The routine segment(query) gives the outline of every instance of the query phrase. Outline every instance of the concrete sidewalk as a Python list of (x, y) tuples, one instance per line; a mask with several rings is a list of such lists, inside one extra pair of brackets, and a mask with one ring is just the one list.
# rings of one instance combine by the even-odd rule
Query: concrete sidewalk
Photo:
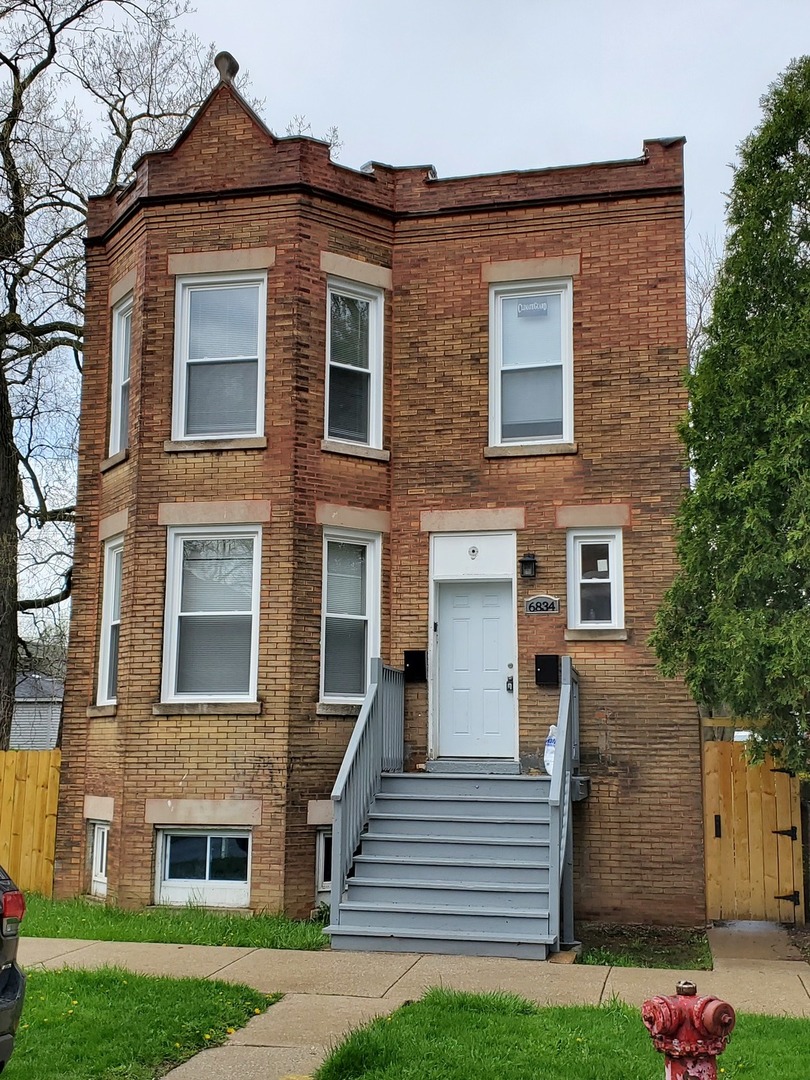
[(234, 1034), (226, 1045), (201, 1053), (169, 1074), (173, 1080), (279, 1080), (310, 1075), (346, 1032), (376, 1016), (387, 1014), (434, 985), (469, 991), (508, 990), (541, 1004), (598, 1004), (616, 996), (637, 1007), (650, 996), (673, 993), (677, 979), (691, 978), (701, 994), (714, 994), (731, 1002), (738, 1011), (810, 1017), (810, 965), (793, 956), (784, 931), (752, 939), (727, 927), (709, 932), (716, 963), (714, 971), (687, 971), (566, 965), (522, 960), (389, 953), (303, 952), (207, 946), (104, 942), (60, 939), (22, 938), (18, 957), (25, 968), (97, 967), (111, 964), (148, 974), (207, 977), (248, 984), (261, 991), (284, 993), (284, 999)]

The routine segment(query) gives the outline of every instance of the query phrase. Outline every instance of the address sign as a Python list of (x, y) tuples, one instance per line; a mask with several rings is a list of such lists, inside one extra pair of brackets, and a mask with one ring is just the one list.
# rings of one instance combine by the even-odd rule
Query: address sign
[(548, 595), (536, 595), (525, 600), (524, 609), (526, 614), (558, 614), (560, 611), (560, 602), (559, 598)]

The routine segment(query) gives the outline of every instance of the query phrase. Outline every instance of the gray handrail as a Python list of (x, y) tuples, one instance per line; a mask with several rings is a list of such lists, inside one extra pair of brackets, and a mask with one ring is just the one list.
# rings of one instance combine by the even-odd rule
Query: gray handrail
[(549, 802), (550, 806), (550, 860), (558, 859), (560, 889), (550, 888), (549, 932), (560, 942), (573, 940), (573, 837), (571, 817), (571, 777), (579, 762), (578, 676), (570, 657), (564, 656), (561, 660), (561, 687), (557, 721), (556, 747), (550, 782)]
[(402, 771), (404, 744), (404, 681), (402, 672), (385, 666), (379, 658), (371, 660), (371, 680), (332, 791), (333, 814), (331, 884), (331, 924), (338, 925), (340, 918), (340, 905), (347, 877), (372, 803), (380, 788), (382, 772)]

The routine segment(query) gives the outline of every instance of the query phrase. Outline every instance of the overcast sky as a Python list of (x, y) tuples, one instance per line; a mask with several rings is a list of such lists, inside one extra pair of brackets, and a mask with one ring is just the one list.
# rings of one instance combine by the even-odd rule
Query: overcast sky
[(496, 0), (195, 0), (198, 9), (190, 24), (201, 38), (233, 53), (251, 78), (253, 94), (265, 99), (264, 118), (279, 133), (294, 114), (305, 114), (317, 136), (335, 124), (344, 143), (339, 162), (355, 168), (372, 159), (396, 165), (433, 164), (441, 176), (637, 157), (644, 137), (686, 135), (687, 213), (690, 245), (704, 235), (723, 234), (725, 199), (739, 142), (759, 122), (759, 97), (792, 57), (810, 50), (810, 2), (804, 0)]

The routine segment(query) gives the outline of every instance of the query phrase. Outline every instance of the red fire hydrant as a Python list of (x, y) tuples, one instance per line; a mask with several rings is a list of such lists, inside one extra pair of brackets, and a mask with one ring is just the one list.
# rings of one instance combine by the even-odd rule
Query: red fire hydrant
[(682, 980), (676, 987), (676, 996), (659, 996), (646, 1001), (642, 1007), (642, 1018), (651, 1035), (656, 1049), (665, 1055), (666, 1067), (665, 1080), (717, 1080), (717, 1057), (725, 1048), (736, 1021), (735, 1011), (731, 1005), (715, 997), (698, 997), (696, 984)]

